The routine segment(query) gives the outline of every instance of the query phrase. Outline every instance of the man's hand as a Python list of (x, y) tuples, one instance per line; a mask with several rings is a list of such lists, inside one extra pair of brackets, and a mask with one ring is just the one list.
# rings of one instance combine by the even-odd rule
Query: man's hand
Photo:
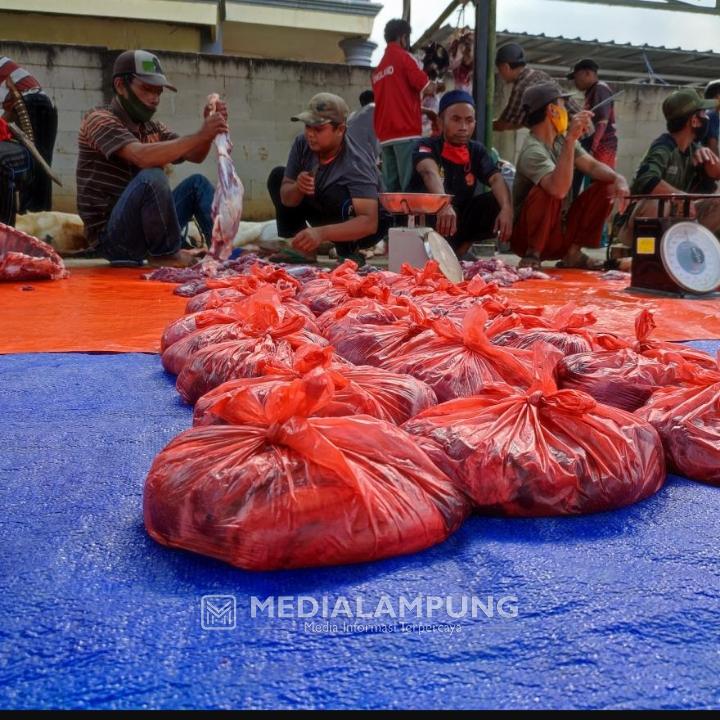
[(585, 135), (592, 124), (592, 117), (593, 113), (588, 110), (582, 110), (573, 116), (573, 117), (570, 121), (567, 133), (567, 137), (573, 142), (577, 141), (584, 135)]
[(311, 196), (315, 194), (315, 183), (314, 176), (309, 172), (303, 171), (298, 174), (295, 182), (298, 190), (304, 195)]
[(457, 216), (455, 211), (451, 204), (449, 204), (437, 213), (437, 219), (436, 230), (446, 238), (451, 237), (456, 233), (457, 227)]
[(608, 194), (611, 199), (618, 201), (618, 209), (620, 213), (623, 213), (626, 209), (628, 205), (628, 196), (631, 194), (627, 182), (623, 176), (617, 174), (615, 182), (610, 185), (609, 188)]
[(705, 165), (706, 163), (716, 167), (720, 162), (720, 158), (707, 147), (701, 147), (693, 154), (693, 165)]
[(222, 116), (227, 123), (228, 115), (227, 106), (225, 102), (220, 100), (213, 104), (207, 103), (203, 110), (203, 117), (206, 118), (212, 113), (216, 113)]
[(205, 141), (211, 141), (219, 134), (228, 132), (228, 127), (226, 118), (219, 113), (213, 113), (206, 116), (200, 129), (199, 134)]
[(321, 228), (306, 228), (298, 233), (292, 240), (292, 246), (298, 250), (309, 255), (314, 254), (317, 249), (320, 245), (322, 241), (322, 232)]
[(494, 226), (494, 232), (499, 235), (500, 241), (507, 241), (511, 237), (513, 228), (513, 212), (511, 207), (502, 207), (496, 219)]

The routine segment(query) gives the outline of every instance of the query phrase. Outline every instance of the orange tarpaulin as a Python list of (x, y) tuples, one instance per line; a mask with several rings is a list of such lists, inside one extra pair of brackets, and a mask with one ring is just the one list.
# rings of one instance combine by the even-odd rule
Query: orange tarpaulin
[(149, 269), (124, 269), (105, 267), (71, 268), (69, 279), (55, 281), (0, 283), (0, 353), (85, 351), (96, 352), (159, 352), (161, 334), (167, 324), (183, 314), (187, 299), (172, 294), (175, 285), (144, 280), (141, 275)]
[[(112, 352), (159, 352), (161, 332), (168, 323), (183, 314), (186, 299), (173, 294), (174, 285), (142, 280), (142, 270), (94, 267), (72, 269), (68, 280), (27, 283), (0, 283), (0, 353), (81, 351)], [(654, 310), (657, 328), (653, 338), (667, 340), (711, 339), (720, 338), (720, 299), (690, 300), (625, 293), (626, 281), (601, 281), (599, 273), (564, 270), (552, 272), (553, 281), (525, 281), (503, 290), (517, 303), (555, 308), (573, 300), (579, 307), (593, 310), (598, 318), (597, 328), (622, 334), (633, 334), (634, 317), (643, 308)]]

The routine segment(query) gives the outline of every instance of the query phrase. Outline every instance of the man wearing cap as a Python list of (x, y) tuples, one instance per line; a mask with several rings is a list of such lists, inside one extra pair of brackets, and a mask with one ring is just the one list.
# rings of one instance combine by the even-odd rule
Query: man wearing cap
[[(552, 82), (532, 85), (523, 94), (523, 104), (530, 130), (519, 155), (513, 189), (515, 221), (511, 243), (513, 251), (522, 257), (520, 265), (537, 268), (542, 260), (562, 258), (558, 266), (598, 269), (603, 263), (594, 263), (581, 250), (581, 246), (598, 247), (603, 227), (615, 198), (623, 199), (630, 193), (625, 179), (584, 151), (578, 141), (589, 125), (592, 115), (588, 110), (580, 111), (569, 121), (563, 93), (559, 86)], [(575, 168), (596, 181), (573, 201), (571, 191)]]
[(493, 131), (517, 130), (525, 126), (525, 115), (522, 105), (523, 92), (532, 85), (551, 81), (550, 76), (542, 70), (529, 68), (527, 65), (523, 48), (518, 43), (508, 43), (497, 49), (495, 63), (498, 74), (505, 83), (512, 84), (511, 94), (505, 107), (499, 117), (493, 123)]
[[(610, 101), (593, 112), (592, 120), (594, 127), (593, 132), (582, 138), (581, 144), (593, 157), (611, 168), (615, 168), (617, 151), (617, 138), (615, 122), (614, 102)], [(599, 65), (593, 60), (589, 58), (577, 62), (567, 76), (568, 80), (573, 80), (576, 87), (583, 92), (585, 97), (583, 109), (590, 110), (612, 96), (613, 92), (607, 84), (599, 80), (598, 75)]]
[[(706, 135), (709, 124), (707, 111), (716, 107), (716, 100), (702, 99), (694, 89), (683, 89), (671, 93), (664, 101), (662, 107), (668, 132), (655, 139), (637, 169), (631, 188), (633, 194), (661, 194), (715, 193), (720, 175), (720, 160), (716, 154), (701, 144)], [(720, 196), (717, 198), (694, 202), (693, 209), (699, 222), (715, 233), (720, 232)], [(653, 201), (639, 201), (635, 206), (629, 219), (620, 232), (619, 239), (624, 245), (631, 246), (635, 216), (646, 217), (656, 215), (658, 203)]]
[[(36, 78), (26, 69), (6, 56), (0, 58), (0, 94), (4, 120), (11, 122), (27, 133), (31, 131), (33, 143), (48, 165), (52, 164), (53, 152), (56, 138), (58, 121), (57, 110), (51, 99), (45, 92)], [(19, 197), (20, 213), (51, 210), (52, 205), (52, 184), (49, 175), (32, 162), (32, 170), (19, 186)], [(3, 173), (3, 165), (13, 167), (12, 155), (17, 159), (18, 149), (5, 145), (5, 150), (9, 150), (10, 159), (0, 148), (0, 177)], [(23, 117), (26, 113), (25, 119), (30, 128), (24, 126)], [(0, 208), (4, 204), (0, 198)], [(0, 209), (0, 219), (4, 213)], [(3, 84), (6, 90), (3, 94)]]
[[(411, 189), (415, 191), (453, 195), (452, 202), (436, 216), (435, 229), (446, 237), (458, 256), (462, 258), (474, 241), (499, 235), (501, 240), (510, 239), (513, 220), (511, 196), (498, 167), (482, 144), (472, 139), (475, 127), (475, 106), (473, 98), (466, 91), (454, 90), (442, 95), (439, 107), (440, 136), (419, 140), (413, 157), (414, 173)], [(491, 192), (479, 193), (479, 184), (490, 186)]]
[(286, 167), (276, 167), (268, 178), (268, 190), (276, 209), (278, 233), (281, 237), (292, 238), (292, 246), (307, 258), (313, 258), (322, 243), (334, 243), (340, 258), (350, 258), (363, 265), (365, 259), (357, 251), (372, 247), (382, 238), (388, 223), (379, 210), (380, 173), (369, 151), (355, 143), (347, 134), (348, 106), (342, 98), (330, 93), (319, 93), (311, 99), (307, 109), (290, 119), (305, 123), (304, 133), (296, 137), (290, 152)]
[(84, 118), (80, 128), (77, 179), (78, 208), (90, 245), (115, 265), (142, 265), (147, 255), (164, 258), (163, 263), (190, 264), (195, 259), (193, 251), (183, 250), (181, 230), (194, 215), (206, 240), (210, 239), (212, 231), (211, 205), (214, 192), (212, 184), (200, 174), (191, 175), (172, 192), (163, 169), (166, 165), (187, 160), (198, 163), (205, 159), (216, 135), (227, 131), (227, 110), (222, 102), (214, 113), (206, 106), (202, 127), (195, 133), (181, 137), (153, 118), (164, 88), (177, 91), (167, 80), (156, 56), (143, 50), (121, 52), (113, 65), (114, 98), (109, 106), (92, 110)]
[(433, 95), (435, 86), (409, 51), (411, 27), (405, 20), (393, 19), (387, 23), (384, 32), (387, 47), (379, 65), (372, 73), (371, 78), (376, 105), (374, 116), (375, 132), (382, 149), (382, 175), (386, 192), (406, 191), (412, 175), (412, 154), (416, 140), (422, 136), (421, 95)]

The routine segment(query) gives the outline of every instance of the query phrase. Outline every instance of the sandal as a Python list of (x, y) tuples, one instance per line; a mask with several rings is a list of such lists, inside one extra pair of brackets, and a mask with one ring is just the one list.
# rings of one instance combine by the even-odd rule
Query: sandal
[(555, 267), (561, 269), (583, 269), (596, 271), (604, 269), (604, 261), (591, 258), (582, 251), (574, 262), (570, 263), (563, 259), (556, 263)]
[(518, 264), (518, 268), (530, 268), (536, 271), (540, 269), (542, 261), (537, 253), (527, 252)]

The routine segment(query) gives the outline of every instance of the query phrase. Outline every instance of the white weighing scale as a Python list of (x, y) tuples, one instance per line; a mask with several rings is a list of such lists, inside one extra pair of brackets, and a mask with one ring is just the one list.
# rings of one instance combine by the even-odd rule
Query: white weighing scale
[(382, 193), (379, 199), (384, 208), (394, 216), (407, 216), (407, 227), (391, 227), (389, 231), (388, 270), (398, 273), (404, 263), (421, 270), (429, 260), (436, 260), (443, 274), (453, 283), (462, 282), (464, 278), (462, 268), (452, 248), (444, 237), (431, 228), (425, 226), (425, 215), (436, 214), (450, 202), (452, 195), (425, 193)]

